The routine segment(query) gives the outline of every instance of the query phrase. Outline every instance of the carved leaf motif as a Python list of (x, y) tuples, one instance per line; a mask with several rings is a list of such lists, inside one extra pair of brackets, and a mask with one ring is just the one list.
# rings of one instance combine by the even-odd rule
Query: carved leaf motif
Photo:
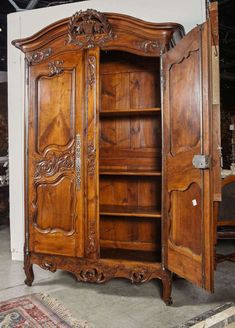
[(92, 9), (89, 9), (85, 11), (80, 11), (74, 14), (71, 18), (68, 25), (68, 34), (67, 43), (71, 43), (76, 45), (80, 48), (89, 48), (93, 47), (98, 46), (107, 41), (111, 40), (115, 38), (115, 34), (113, 32), (112, 28), (104, 14)]
[(55, 174), (61, 171), (69, 170), (73, 168), (74, 168), (75, 162), (74, 148), (70, 148), (72, 149), (58, 154), (54, 152), (48, 152), (44, 158), (36, 162), (35, 169), (35, 179), (39, 179), (40, 178), (53, 176)]
[(48, 64), (49, 71), (49, 75), (50, 77), (55, 75), (59, 75), (59, 74), (63, 73), (64, 69), (62, 65), (63, 65), (63, 61), (56, 60), (58, 61), (53, 61)]
[(92, 176), (93, 174), (94, 176), (95, 169), (95, 165), (96, 151), (95, 147), (93, 143), (93, 141), (89, 141), (88, 144), (88, 151), (87, 149), (88, 155), (88, 161), (87, 165), (88, 169), (88, 175)]
[(38, 64), (45, 60), (49, 57), (50, 57), (52, 53), (52, 49), (50, 48), (46, 48), (48, 49), (44, 49), (40, 51), (35, 52), (30, 55), (27, 56), (27, 58), (30, 64)]
[(88, 83), (91, 88), (92, 88), (93, 84), (95, 83), (96, 73), (96, 60), (95, 56), (89, 56), (88, 61)]

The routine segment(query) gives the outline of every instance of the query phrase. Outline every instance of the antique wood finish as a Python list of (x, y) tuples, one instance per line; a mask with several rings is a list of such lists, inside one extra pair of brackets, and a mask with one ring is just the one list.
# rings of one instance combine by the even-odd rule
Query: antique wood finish
[(163, 55), (163, 73), (164, 77), (163, 104), (163, 155), (163, 185), (164, 251), (165, 266), (170, 270), (196, 284), (208, 290), (213, 290), (213, 235), (211, 230), (212, 224), (212, 202), (213, 198), (211, 188), (211, 169), (202, 170), (193, 166), (192, 161), (195, 154), (211, 155), (211, 107), (209, 93), (210, 69), (209, 65), (210, 33), (209, 24), (205, 23), (191, 31), (176, 47)]
[[(29, 111), (26, 110), (26, 234), (24, 267), (26, 275), (26, 284), (31, 285), (34, 278), (32, 266), (37, 264), (44, 269), (52, 271), (63, 269), (73, 273), (81, 281), (102, 283), (114, 277), (127, 278), (134, 282), (144, 282), (156, 278), (161, 279), (163, 284), (163, 300), (171, 305), (171, 274), (166, 268), (208, 289), (212, 289), (210, 231), (211, 199), (210, 170), (203, 172), (192, 167), (192, 155), (211, 152), (209, 85), (208, 61), (209, 57), (207, 26), (198, 27), (183, 39), (184, 31), (181, 25), (173, 23), (159, 24), (146, 22), (125, 15), (99, 12), (88, 8), (51, 25), (29, 38), (12, 43), (24, 52), (26, 57)], [(163, 52), (164, 76), (160, 70), (160, 56)], [(192, 199), (196, 205), (192, 207)]]
[[(34, 66), (29, 66), (29, 91), (28, 136), (28, 174), (27, 178), (28, 184), (28, 228), (26, 232), (30, 236), (26, 236), (27, 250), (42, 253), (58, 254), (68, 256), (83, 256), (83, 180), (81, 176), (83, 165), (83, 102), (82, 93), (83, 77), (82, 69), (83, 55), (74, 53), (61, 53), (59, 59), (55, 56), (44, 62)], [(79, 168), (75, 163), (78, 156), (80, 157)]]
[[(162, 49), (171, 47), (183, 37), (184, 33), (184, 29), (181, 24), (171, 23), (164, 23), (162, 24), (146, 22), (136, 18), (121, 14), (113, 13), (101, 13), (89, 8), (85, 13), (81, 11), (77, 13), (73, 16), (59, 21), (45, 28), (31, 37), (20, 40), (16, 40), (12, 43), (24, 52), (30, 61), (35, 64), (50, 57), (56, 49), (60, 51), (67, 50), (84, 49), (96, 46), (104, 50), (113, 49), (126, 51), (146, 56), (159, 56)], [(48, 44), (53, 43), (53, 46)]]
[(86, 223), (86, 237), (85, 254), (87, 258), (99, 258), (99, 203), (98, 199), (99, 183), (98, 175), (99, 171), (99, 166), (98, 162), (99, 154), (99, 147), (98, 143), (99, 129), (98, 115), (99, 107), (99, 52), (98, 48), (97, 48), (86, 51), (86, 95), (87, 111), (86, 132), (85, 130), (86, 138), (86, 186), (87, 190), (86, 195), (86, 208), (87, 212)]
[(62, 269), (74, 274), (79, 281), (94, 283), (103, 283), (115, 277), (118, 278), (127, 278), (133, 283), (143, 283), (155, 278), (161, 279), (163, 287), (163, 299), (168, 306), (172, 303), (171, 294), (172, 285), (170, 276), (168, 272), (162, 269), (161, 264), (157, 263), (136, 261), (117, 260), (103, 259), (97, 260), (68, 257), (66, 259), (62, 256), (60, 256), (37, 254), (32, 253), (29, 261), (40, 266), (42, 268), (54, 272), (58, 269)]

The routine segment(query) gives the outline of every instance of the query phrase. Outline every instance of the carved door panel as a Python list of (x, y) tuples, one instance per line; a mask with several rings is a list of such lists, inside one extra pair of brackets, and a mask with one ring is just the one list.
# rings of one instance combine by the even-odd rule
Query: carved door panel
[(162, 59), (163, 79), (163, 135), (163, 235), (164, 251), (163, 249), (164, 266), (171, 271), (208, 290), (213, 290), (213, 248), (212, 213), (212, 192), (211, 188), (212, 168), (199, 169), (204, 165), (195, 167), (198, 159), (208, 159), (208, 157), (195, 158), (194, 155), (211, 155), (212, 144), (211, 131), (211, 119), (210, 88), (210, 64), (209, 60), (210, 42), (210, 35), (209, 24), (205, 23), (201, 26), (196, 27), (179, 42), (176, 47), (164, 54)]
[[(84, 122), (83, 85), (84, 66), (82, 53), (71, 52), (52, 57), (49, 60), (29, 67), (29, 85), (28, 89), (29, 95), (29, 109), (27, 125), (28, 129), (28, 158), (27, 167), (28, 175), (26, 181), (28, 189), (28, 219), (26, 224), (26, 248), (33, 252), (74, 256), (83, 256), (84, 249), (83, 224), (84, 199), (83, 192), (84, 187), (83, 166), (83, 130)], [(27, 238), (28, 232), (31, 237)]]

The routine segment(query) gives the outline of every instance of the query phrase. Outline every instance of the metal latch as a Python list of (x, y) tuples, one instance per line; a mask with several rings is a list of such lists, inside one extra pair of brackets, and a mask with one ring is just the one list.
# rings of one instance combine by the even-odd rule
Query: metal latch
[(194, 155), (192, 162), (192, 163), (195, 168), (202, 169), (208, 169), (210, 166), (210, 155)]

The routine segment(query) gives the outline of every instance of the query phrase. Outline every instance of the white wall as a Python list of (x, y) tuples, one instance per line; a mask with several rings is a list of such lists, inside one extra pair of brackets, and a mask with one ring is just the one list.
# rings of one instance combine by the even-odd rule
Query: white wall
[(81, 9), (93, 8), (101, 11), (122, 13), (140, 18), (147, 21), (158, 22), (172, 22), (181, 23), (185, 28), (186, 32), (196, 25), (205, 21), (205, 0), (124, 0), (92, 0), (84, 2), (45, 8), (17, 13), (8, 15), (8, 83), (9, 89), (8, 94), (9, 98), (8, 102), (9, 114), (9, 149), (10, 171), (10, 214), (11, 236), (11, 244), (12, 260), (23, 260), (24, 226), (24, 165), (23, 161), (24, 147), (23, 149), (24, 141), (23, 127), (24, 117), (24, 55), (17, 49), (11, 45), (11, 41), (15, 39), (27, 37), (35, 33), (42, 28), (58, 20), (72, 15), (77, 11)]

